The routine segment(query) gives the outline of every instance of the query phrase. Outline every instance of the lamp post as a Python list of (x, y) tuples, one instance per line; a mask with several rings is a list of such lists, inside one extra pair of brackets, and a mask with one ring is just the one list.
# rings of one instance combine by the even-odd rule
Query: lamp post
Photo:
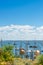
[(21, 40), (20, 47), (20, 57), (23, 58), (24, 58), (25, 53), (25, 49), (23, 48), (22, 47), (22, 42)]
[(15, 50), (15, 54), (17, 57), (17, 45), (14, 41)]
[(36, 45), (36, 41), (34, 44), (35, 45), (28, 46), (33, 49), (32, 51), (31, 49), (30, 55), (30, 59), (34, 60), (34, 50), (38, 47)]
[(26, 51), (25, 49), (26, 53), (25, 51), (25, 57), (28, 58), (29, 57), (28, 52), (29, 45), (28, 47), (29, 43), (28, 40), (25, 44), (26, 46), (25, 45)]
[(3, 45), (2, 42), (2, 38), (0, 42), (2, 48)]

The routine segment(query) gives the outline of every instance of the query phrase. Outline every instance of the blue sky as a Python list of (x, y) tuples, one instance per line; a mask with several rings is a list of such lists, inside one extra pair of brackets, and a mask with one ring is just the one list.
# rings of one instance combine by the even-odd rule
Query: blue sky
[(43, 0), (0, 0), (0, 26), (9, 25), (13, 24), (20, 25), (27, 25), (38, 26), (42, 26), (43, 24)]
[(43, 0), (0, 0), (0, 40), (2, 38), (4, 40), (43, 40)]

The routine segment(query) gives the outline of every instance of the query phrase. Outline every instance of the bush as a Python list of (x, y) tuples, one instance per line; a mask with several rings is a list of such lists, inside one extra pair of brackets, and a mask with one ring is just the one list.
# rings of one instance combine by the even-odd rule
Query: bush
[[(0, 65), (2, 65), (3, 64), (4, 65), (5, 63), (13, 64), (13, 61), (14, 61), (14, 53), (13, 53), (13, 48), (14, 48), (13, 45), (7, 45), (7, 46), (3, 46), (2, 48), (0, 48)], [(6, 64), (7, 65), (7, 64)]]
[(42, 54), (38, 56), (34, 62), (36, 62), (36, 65), (43, 65), (43, 54)]

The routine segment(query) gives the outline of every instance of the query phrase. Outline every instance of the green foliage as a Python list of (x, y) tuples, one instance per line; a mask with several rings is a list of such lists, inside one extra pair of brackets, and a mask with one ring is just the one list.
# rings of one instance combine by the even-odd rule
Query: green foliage
[(43, 54), (42, 54), (40, 55), (36, 58), (36, 60), (38, 65), (40, 64), (43, 65)]
[(20, 58), (19, 54), (17, 57), (16, 55), (13, 57), (18, 58)]
[(5, 45), (1, 48), (0, 53), (0, 60), (3, 61), (12, 61), (12, 59), (14, 56), (13, 50), (14, 46), (12, 45), (6, 45), (5, 47)]

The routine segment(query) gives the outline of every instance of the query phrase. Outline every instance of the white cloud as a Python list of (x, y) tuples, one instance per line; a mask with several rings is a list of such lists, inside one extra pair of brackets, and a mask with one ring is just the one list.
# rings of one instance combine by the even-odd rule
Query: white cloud
[(38, 32), (39, 32), (43, 33), (43, 26), (37, 28)]
[(0, 27), (0, 40), (2, 38), (4, 40), (36, 40), (34, 39), (39, 40), (43, 40), (43, 26), (38, 27), (27, 25), (9, 25), (11, 26), (6, 26)]

